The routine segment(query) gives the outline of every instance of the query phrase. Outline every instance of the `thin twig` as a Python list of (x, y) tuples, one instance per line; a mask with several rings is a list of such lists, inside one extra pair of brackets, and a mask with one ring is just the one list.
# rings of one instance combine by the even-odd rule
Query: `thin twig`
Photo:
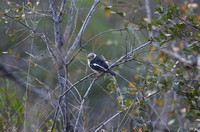
[(50, 132), (53, 132), (53, 130), (55, 126), (56, 120), (58, 115), (59, 109), (59, 105), (60, 105), (59, 103), (55, 109), (56, 109), (56, 112), (54, 116), (53, 123), (51, 127)]
[(109, 32), (119, 31), (122, 32), (120, 31), (125, 30), (125, 28), (122, 28), (118, 29), (112, 29), (99, 33), (94, 36), (88, 41), (79, 48), (79, 49), (74, 55), (67, 63), (66, 65), (70, 64), (81, 50), (86, 46), (93, 40), (97, 37), (101, 35)]
[(83, 98), (81, 103), (79, 112), (76, 122), (74, 129), (75, 132), (76, 132), (76, 130), (78, 126), (79, 121), (82, 111), (85, 100), (88, 95), (89, 92), (94, 83), (98, 78), (97, 76), (96, 78), (94, 78), (89, 87), (88, 88), (88, 89), (85, 94)]
[[(69, 89), (70, 90), (76, 85), (85, 80), (91, 76), (95, 74), (96, 73), (92, 73), (84, 77), (80, 80), (75, 83), (71, 86), (61, 95), (60, 96), (60, 97), (64, 96), (68, 91), (69, 93)], [(132, 54), (130, 53), (132, 53), (152, 43), (150, 42), (152, 41), (150, 41), (146, 43), (133, 50), (126, 54), (128, 55), (128, 56)], [(116, 64), (123, 60), (126, 56), (127, 55), (123, 55), (121, 58), (116, 61), (110, 66), (108, 67), (111, 68), (117, 66), (118, 66), (118, 64)]]
[(68, 92), (75, 86), (81, 82), (85, 80), (91, 76), (95, 74), (96, 73), (92, 73), (84, 77), (78, 81), (76, 82), (71, 86), (62, 94), (61, 93), (60, 98), (62, 97)]
[[(128, 54), (123, 56), (110, 66), (109, 68), (114, 67), (116, 67), (114, 66), (118, 64), (117, 63), (121, 61), (128, 55), (129, 56), (134, 52), (152, 43), (150, 42), (152, 41), (150, 41), (146, 43), (133, 50), (132, 50), (128, 53), (126, 53)], [(71, 86), (64, 92), (62, 92), (64, 93), (60, 95), (59, 99), (60, 101), (62, 97), (66, 94), (75, 86), (81, 82), (85, 80), (91, 76), (95, 74), (96, 73), (92, 73), (88, 75), (83, 78), (75, 83)], [(57, 118), (57, 116), (54, 117)]]
[(62, 3), (60, 8), (60, 12), (59, 12), (57, 17), (60, 19), (60, 18), (63, 14), (65, 3), (66, 5), (67, 0), (62, 0)]
[(95, 131), (96, 132), (98, 131), (105, 125), (117, 116), (121, 114), (123, 111), (120, 111), (118, 112), (107, 120), (103, 123), (101, 123), (103, 124), (99, 126)]
[[(75, 31), (77, 26), (77, 22), (79, 14), (79, 9), (76, 8), (76, 6), (75, 6), (76, 12), (75, 17), (73, 30), (68, 41), (67, 50), (69, 45), (70, 44), (73, 37), (74, 35), (75, 37)], [(64, 38), (64, 40), (65, 40), (65, 39)]]
[[(128, 110), (132, 107), (133, 103), (134, 102), (132, 102), (129, 107), (125, 108), (124, 107), (124, 111), (120, 111), (118, 112), (107, 120), (98, 127), (95, 131), (96, 132), (98, 131), (109, 122), (117, 116), (123, 112), (127, 111)], [(147, 96), (145, 99), (145, 101), (148, 101), (148, 97), (149, 98), (160, 92), (162, 90), (158, 90), (152, 94)]]
[(149, 101), (147, 99), (146, 101), (151, 108), (155, 113), (157, 116), (161, 121), (168, 131), (170, 132), (170, 130), (166, 124), (162, 119), (158, 113), (154, 108), (155, 107), (152, 107), (151, 103), (147, 102)]
[[(62, 94), (60, 96), (58, 100), (59, 100), (59, 104), (60, 103), (63, 96), (68, 92), (75, 86), (81, 82), (85, 80), (91, 76), (95, 74), (96, 73), (92, 73), (88, 75), (83, 78), (75, 83), (71, 86)], [(59, 107), (55, 108), (57, 109), (54, 117), (53, 124), (51, 129), (53, 130), (55, 124), (58, 114)]]
[[(21, 21), (19, 21), (20, 24), (24, 26), (28, 29), (34, 33), (36, 33), (35, 30), (30, 27), (23, 22)], [(12, 19), (17, 20), (15, 18), (5, 13), (3, 15)]]
[(131, 50), (131, 51), (124, 55), (119, 59), (116, 61), (111, 65), (108, 67), (111, 68), (115, 66), (115, 65), (124, 59), (129, 57), (132, 53), (138, 51), (140, 49), (141, 49), (146, 46), (152, 43), (152, 41), (148, 41), (148, 42), (140, 46), (135, 49)]

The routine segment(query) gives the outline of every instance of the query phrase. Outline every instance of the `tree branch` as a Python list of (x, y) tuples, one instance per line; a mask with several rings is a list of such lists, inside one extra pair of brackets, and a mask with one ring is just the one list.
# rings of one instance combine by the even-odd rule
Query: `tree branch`
[(74, 130), (74, 132), (76, 132), (76, 130), (78, 126), (79, 120), (82, 112), (83, 106), (85, 102), (86, 97), (87, 97), (90, 90), (93, 85), (98, 78), (97, 76), (96, 78), (94, 78), (89, 87), (88, 88), (88, 89), (85, 94), (83, 98), (81, 103), (79, 112), (76, 122)]
[(55, 6), (53, 2), (53, 0), (49, 0), (51, 12), (52, 12), (52, 16), (54, 23), (54, 29), (55, 43), (57, 48), (60, 48), (62, 44), (61, 40), (61, 36), (59, 26), (59, 17), (58, 17), (54, 6)]
[(70, 59), (69, 58), (73, 52), (77, 47), (83, 33), (84, 33), (85, 29), (87, 26), (91, 17), (95, 10), (97, 6), (100, 1), (101, 0), (95, 0), (93, 5), (90, 10), (81, 28), (73, 44), (67, 53), (64, 57), (64, 61), (66, 62)]
[(63, 37), (64, 42), (66, 42), (68, 39), (70, 31), (72, 26), (72, 22), (74, 14), (75, 2), (75, 0), (72, 0), (71, 3), (71, 8), (70, 15), (68, 21), (68, 23), (64, 32)]
[(119, 59), (116, 61), (110, 66), (108, 67), (111, 68), (115, 66), (115, 65), (124, 59), (129, 57), (132, 53), (138, 51), (140, 49), (141, 49), (146, 46), (152, 43), (152, 41), (148, 41), (148, 42), (140, 46), (135, 49), (131, 50), (131, 51), (124, 55)]
[(109, 32), (120, 31), (125, 30), (125, 28), (122, 28), (118, 29), (112, 29), (99, 33), (94, 36), (88, 41), (79, 48), (79, 49), (74, 55), (67, 63), (66, 65), (70, 64), (81, 50), (86, 46), (93, 40), (97, 37), (101, 35)]
[(64, 7), (67, 1), (68, 0), (62, 0), (62, 3), (60, 8), (60, 12), (59, 12), (57, 17), (60, 19), (60, 18), (63, 14)]
[[(151, 23), (151, 12), (150, 7), (149, 0), (145, 0), (145, 4), (147, 13), (148, 23)], [(150, 38), (153, 37), (153, 34), (150, 30), (149, 32), (149, 36)]]

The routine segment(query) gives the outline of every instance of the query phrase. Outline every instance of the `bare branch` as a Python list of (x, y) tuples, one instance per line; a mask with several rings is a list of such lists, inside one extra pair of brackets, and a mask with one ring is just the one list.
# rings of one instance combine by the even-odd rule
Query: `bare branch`
[(84, 33), (85, 29), (87, 26), (91, 17), (95, 10), (97, 6), (100, 1), (101, 0), (95, 0), (93, 5), (90, 10), (81, 28), (73, 44), (67, 53), (64, 58), (65, 62), (68, 60), (69, 60), (69, 58), (73, 52), (77, 47), (83, 33)]
[(61, 94), (58, 100), (59, 100), (59, 103), (56, 109), (56, 114), (55, 112), (53, 123), (51, 129), (52, 132), (55, 125), (56, 120), (58, 115), (59, 109), (59, 105), (61, 102), (63, 95), (64, 97), (67, 92), (68, 92), (75, 86), (81, 82), (85, 80), (91, 76), (95, 74), (96, 73), (92, 73), (88, 75), (83, 78), (75, 83), (64, 92), (62, 93), (64, 94)]
[(62, 0), (62, 3), (60, 8), (60, 12), (58, 14), (58, 18), (60, 18), (63, 14), (64, 7), (67, 1), (68, 0)]
[(98, 131), (105, 125), (113, 119), (122, 113), (124, 111), (120, 111), (118, 112), (107, 120), (103, 123), (101, 123), (103, 124), (99, 126), (95, 131), (96, 132)]
[(61, 36), (59, 28), (59, 17), (57, 15), (56, 10), (54, 6), (55, 6), (53, 2), (53, 0), (49, 0), (51, 12), (52, 12), (52, 15), (54, 23), (54, 32), (55, 40), (55, 44), (57, 48), (60, 48), (62, 44), (61, 40)]
[[(145, 0), (145, 4), (147, 13), (148, 23), (151, 23), (151, 13), (149, 0)], [(149, 37), (153, 37), (153, 34), (150, 30), (149, 33)]]
[(111, 68), (115, 66), (115, 65), (124, 59), (129, 57), (132, 53), (138, 51), (138, 50), (143, 48), (152, 43), (152, 41), (148, 41), (148, 42), (140, 46), (135, 49), (131, 50), (131, 51), (124, 55), (119, 59), (116, 61), (110, 66), (108, 67)]
[(68, 21), (68, 25), (66, 27), (65, 31), (63, 35), (63, 38), (64, 42), (68, 40), (69, 34), (72, 26), (72, 22), (74, 14), (75, 2), (75, 0), (72, 0), (71, 3), (71, 8), (70, 15)]
[(92, 73), (84, 77), (75, 83), (71, 86), (61, 95), (60, 94), (60, 99), (62, 97), (68, 92), (75, 86), (81, 82), (85, 80), (91, 76), (95, 74), (96, 73)]
[(52, 126), (51, 127), (50, 132), (53, 132), (53, 130), (55, 126), (56, 120), (58, 115), (59, 109), (59, 105), (61, 104), (58, 104), (56, 108), (55, 107), (56, 111), (54, 117)]
[[(162, 123), (166, 128), (169, 132), (170, 132), (170, 130), (167, 125), (163, 120), (156, 110), (152, 105), (147, 99), (146, 97), (145, 99), (147, 103), (155, 113), (157, 116), (159, 120), (160, 118), (160, 120)], [(153, 94), (154, 94), (154, 93), (153, 92)]]
[(79, 49), (74, 55), (67, 63), (66, 65), (70, 64), (80, 51), (86, 46), (93, 40), (97, 37), (101, 35), (109, 32), (119, 31), (122, 32), (120, 31), (125, 30), (125, 28), (122, 28), (118, 29), (112, 29), (99, 33), (94, 36), (88, 41), (79, 48)]
[[(133, 50), (132, 50), (128, 53), (127, 54), (122, 56), (121, 58), (116, 61), (110, 66), (108, 67), (111, 68), (119, 65), (116, 64), (119, 63), (121, 61), (127, 56), (131, 55), (131, 53), (132, 53), (142, 48), (143, 48), (148, 45), (151, 44), (151, 41), (150, 41), (146, 43)], [(69, 93), (69, 89), (70, 90), (75, 86), (81, 82), (85, 80), (91, 76), (95, 74), (96, 73), (92, 73), (84, 77), (75, 83), (70, 87), (61, 95), (60, 96), (60, 97), (64, 96), (68, 91)], [(122, 62), (121, 64), (123, 64)]]
[[(124, 111), (120, 111), (118, 112), (107, 120), (98, 127), (95, 131), (96, 132), (98, 131), (105, 125), (117, 116), (121, 114), (121, 113), (126, 111), (130, 109), (132, 107), (133, 103), (133, 101), (130, 106), (126, 108), (124, 108)], [(145, 99), (145, 101), (148, 101), (148, 97), (149, 98), (160, 92), (162, 90), (159, 90), (155, 92), (150, 95), (148, 95)]]
[(76, 130), (78, 126), (79, 121), (82, 111), (85, 100), (90, 90), (94, 83), (98, 78), (97, 76), (96, 78), (94, 78), (89, 87), (88, 88), (88, 89), (85, 94), (83, 98), (81, 103), (79, 112), (76, 122), (74, 130), (76, 132)]

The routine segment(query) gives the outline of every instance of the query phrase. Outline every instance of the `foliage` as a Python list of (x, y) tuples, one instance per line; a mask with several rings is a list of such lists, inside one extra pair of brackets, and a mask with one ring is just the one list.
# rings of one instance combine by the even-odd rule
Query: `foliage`
[(16, 91), (14, 88), (11, 93), (10, 91), (9, 82), (8, 80), (0, 79), (2, 80), (0, 81), (5, 83), (5, 87), (1, 87), (1, 89), (0, 94), (1, 92), (0, 99), (0, 130), (3, 131), (11, 131), (15, 132), (20, 131), (23, 126), (24, 118), (24, 108), (22, 104), (21, 104), (19, 99), (17, 99), (16, 95)]

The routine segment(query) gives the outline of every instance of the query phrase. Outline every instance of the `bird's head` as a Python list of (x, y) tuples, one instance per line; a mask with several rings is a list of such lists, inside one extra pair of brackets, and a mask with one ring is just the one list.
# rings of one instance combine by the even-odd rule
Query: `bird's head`
[(91, 61), (96, 57), (96, 54), (92, 53), (90, 53), (89, 55), (88, 53), (87, 59)]

